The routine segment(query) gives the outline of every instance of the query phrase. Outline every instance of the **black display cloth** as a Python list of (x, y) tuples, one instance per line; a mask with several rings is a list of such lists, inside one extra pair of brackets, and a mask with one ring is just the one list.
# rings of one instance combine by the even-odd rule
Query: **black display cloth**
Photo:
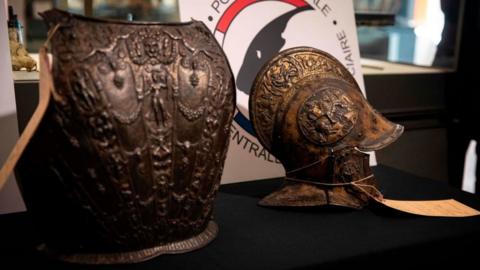
[[(473, 263), (473, 269), (477, 268), (478, 254), (480, 250), (480, 217), (458, 218), (436, 218), (416, 216), (402, 213), (377, 205), (371, 205), (362, 210), (350, 210), (341, 208), (323, 207), (307, 209), (271, 209), (257, 206), (258, 200), (282, 184), (280, 179), (273, 179), (223, 185), (216, 200), (215, 217), (220, 230), (216, 239), (205, 248), (185, 254), (161, 256), (146, 262), (130, 265), (102, 266), (88, 266), (63, 263), (45, 257), (35, 251), (36, 238), (33, 224), (27, 212), (0, 216), (0, 269), (153, 269), (157, 270), (170, 269), (322, 269), (352, 267), (385, 268), (409, 267), (421, 265), (438, 266), (454, 265), (461, 266)], [(480, 209), (480, 200), (474, 195), (450, 188), (444, 183), (415, 176), (398, 170), (383, 166), (376, 166), (373, 171), (385, 196), (392, 199), (406, 199), (417, 200), (454, 198), (472, 207)]]

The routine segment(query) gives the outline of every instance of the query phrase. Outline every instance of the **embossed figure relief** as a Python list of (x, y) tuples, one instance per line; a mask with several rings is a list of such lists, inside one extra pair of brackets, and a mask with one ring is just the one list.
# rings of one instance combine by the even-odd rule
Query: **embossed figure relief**
[(331, 144), (337, 142), (348, 134), (354, 126), (358, 114), (353, 103), (340, 89), (332, 88), (328, 88), (316, 93), (307, 99), (300, 107), (298, 115), (298, 124), (304, 136), (313, 142), (322, 145)]
[(250, 112), (253, 125), (261, 143), (281, 161), (286, 171), (284, 185), (260, 201), (261, 206), (308, 206), (335, 205), (359, 209), (365, 206), (372, 196), (382, 196), (378, 192), (375, 179), (369, 166), (368, 154), (358, 150), (367, 151), (381, 149), (398, 138), (403, 133), (403, 127), (390, 122), (372, 108), (364, 98), (352, 75), (335, 58), (324, 52), (313, 48), (299, 47), (282, 51), (266, 64), (257, 76), (250, 97)]
[(115, 22), (87, 18), (52, 9), (42, 15), (50, 28), (60, 25), (51, 40), (53, 59), (53, 73), (56, 95), (35, 135), (20, 162), (20, 179), (26, 202), (40, 229), (44, 250), (66, 261), (81, 263), (128, 263), (142, 261), (164, 253), (186, 252), (204, 246), (216, 236), (218, 229), (212, 218), (214, 200), (220, 181), (229, 140), (229, 132), (235, 105), (233, 77), (225, 56), (206, 26), (199, 22), (172, 24)]

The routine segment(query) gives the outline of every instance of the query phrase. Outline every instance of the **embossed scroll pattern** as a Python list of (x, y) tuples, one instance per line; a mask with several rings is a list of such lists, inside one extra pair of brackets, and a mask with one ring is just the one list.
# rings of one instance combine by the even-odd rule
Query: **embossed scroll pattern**
[(282, 105), (283, 101), (288, 100), (296, 91), (295, 85), (305, 78), (312, 76), (318, 76), (340, 78), (351, 84), (355, 84), (351, 75), (349, 75), (347, 70), (333, 58), (326, 53), (311, 49), (307, 49), (302, 47), (295, 50), (288, 50), (287, 54), (281, 53), (272, 60), (272, 64), (260, 71), (252, 88), (252, 96), (250, 101), (251, 119), (254, 125), (258, 137), (260, 141), (267, 149), (271, 150), (272, 138), (273, 130), (275, 121), (274, 117)]

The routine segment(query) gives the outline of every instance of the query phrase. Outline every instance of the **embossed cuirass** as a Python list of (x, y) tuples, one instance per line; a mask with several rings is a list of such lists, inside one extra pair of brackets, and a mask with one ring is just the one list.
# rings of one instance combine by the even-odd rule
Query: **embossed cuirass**
[(218, 189), (228, 145), (229, 132), (235, 105), (233, 76), (223, 52), (205, 25), (198, 21), (174, 24), (110, 21), (87, 18), (52, 9), (42, 14), (50, 29), (58, 27), (51, 40), (51, 50), (53, 57), (54, 98), (38, 130), (20, 161), (18, 173), (26, 203), (34, 218), (43, 242), (42, 249), (66, 261), (82, 263), (126, 263), (142, 261), (160, 254), (185, 252), (204, 246), (216, 236), (217, 227), (212, 218), (213, 203)]
[(363, 96), (354, 78), (338, 60), (323, 51), (307, 47), (297, 47), (281, 52), (267, 63), (257, 76), (251, 92), (250, 101), (250, 117), (260, 142), (274, 155), (280, 160), (286, 171), (285, 183), (280, 189), (265, 197), (259, 204), (266, 206), (310, 206), (335, 205), (359, 209), (365, 206), (371, 197), (380, 195), (374, 177), (370, 168), (368, 154), (358, 150), (367, 151), (380, 149), (394, 141), (403, 133), (403, 127), (390, 122), (372, 108)]

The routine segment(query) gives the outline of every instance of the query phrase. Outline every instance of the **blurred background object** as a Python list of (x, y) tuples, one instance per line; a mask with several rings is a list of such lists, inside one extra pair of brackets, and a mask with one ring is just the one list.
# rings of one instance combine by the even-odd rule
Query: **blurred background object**
[(460, 28), (460, 17), (463, 1), (451, 0), (354, 0), (354, 4), (357, 20), (360, 49), (362, 57), (380, 60), (432, 67), (441, 67), (453, 69), (456, 67), (456, 45), (459, 41)]
[(24, 69), (28, 71), (33, 71), (37, 69), (37, 64), (35, 60), (29, 55), (24, 46), (23, 27), (20, 23), (17, 16), (14, 11), (13, 7), (9, 5), (8, 12), (8, 23), (7, 21), (8, 28), (8, 33), (10, 52), (12, 68), (14, 71), (18, 71)]
[[(361, 55), (365, 58), (431, 67), (455, 68), (456, 62), (455, 49), (459, 39), (460, 15), (464, 0), (353, 0), (356, 15)], [(74, 13), (104, 18), (125, 20), (170, 22), (179, 21), (178, 0), (8, 0), (8, 4), (13, 6), (18, 15), (18, 21), (25, 26), (25, 40), (27, 51), (36, 52), (45, 39), (46, 28), (38, 13), (54, 7)]]
[(42, 19), (38, 14), (52, 8), (56, 8), (83, 15), (109, 19), (143, 21), (175, 22), (179, 20), (177, 0), (8, 0), (8, 4), (13, 6), (14, 10), (18, 13), (18, 19), (25, 27), (26, 45), (27, 51), (36, 52), (46, 39), (46, 26)]
[(357, 26), (386, 26), (395, 24), (395, 20), (396, 14), (398, 10), (401, 5), (401, 1), (397, 0), (386, 0), (382, 1), (376, 0), (375, 1), (369, 0), (355, 0), (354, 3), (355, 15)]

